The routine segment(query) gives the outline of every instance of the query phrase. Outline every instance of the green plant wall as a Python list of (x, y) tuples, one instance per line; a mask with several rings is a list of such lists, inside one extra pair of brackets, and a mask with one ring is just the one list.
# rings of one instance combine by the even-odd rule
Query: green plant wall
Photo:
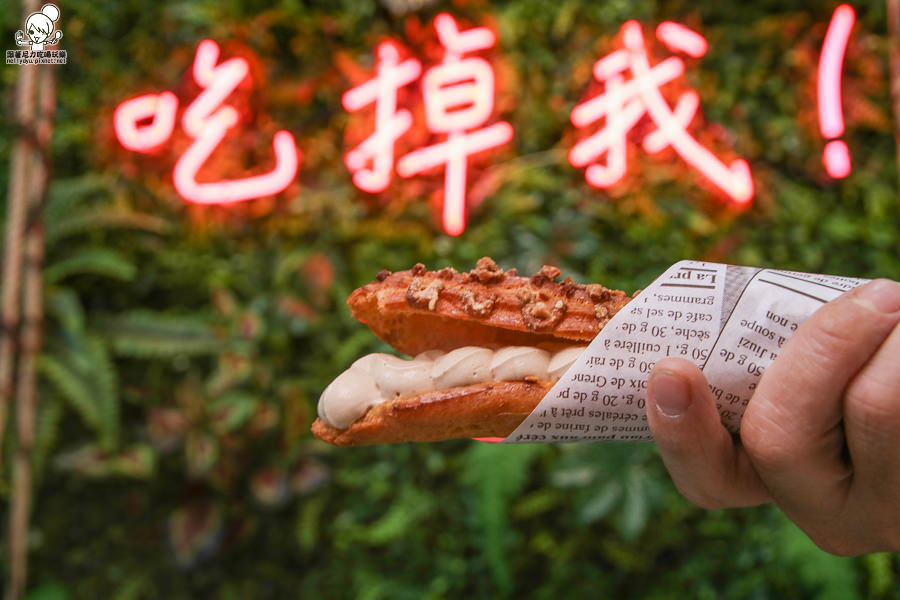
[[(644, 286), (675, 260), (687, 258), (900, 280), (900, 208), (888, 78), (884, 4), (857, 3), (858, 21), (847, 52), (843, 96), (853, 174), (838, 182), (825, 176), (815, 112), (815, 69), (833, 2), (522, 1), (431, 3), (399, 15), (401, 3), (354, 0), (335, 2), (160, 2), (72, 0), (60, 4), (68, 64), (58, 67), (59, 97), (52, 152), (55, 167), (47, 207), (46, 318), (36, 461), (39, 471), (30, 542), (30, 598), (672, 598), (900, 598), (897, 558), (887, 554), (844, 560), (822, 553), (772, 508), (706, 512), (691, 506), (673, 490), (652, 444), (496, 447), (467, 441), (352, 449), (329, 448), (308, 434), (318, 396), (327, 383), (363, 353), (387, 349), (344, 306), (347, 295), (382, 269), (401, 270), (419, 262), (468, 270), (484, 254), (526, 274), (553, 263), (574, 279), (631, 291)], [(513, 143), (470, 171), (471, 220), (461, 237), (443, 235), (434, 208), (440, 177), (395, 182), (387, 192), (372, 197), (355, 189), (341, 158), (360, 123), (339, 107), (354, 75), (370, 72), (376, 43), (390, 36), (425, 58), (431, 20), (441, 9), (497, 31), (498, 110), (516, 129)], [(697, 133), (718, 152), (748, 159), (758, 192), (749, 210), (736, 211), (670, 151), (651, 157), (632, 143), (628, 181), (608, 191), (593, 190), (565, 158), (575, 136), (567, 115), (590, 89), (590, 66), (615, 47), (619, 27), (630, 18), (651, 26), (670, 19), (698, 28), (711, 42), (705, 58), (689, 61), (684, 82), (701, 94)], [(187, 206), (171, 186), (173, 150), (148, 156), (126, 151), (114, 141), (111, 115), (117, 103), (138, 93), (167, 90), (189, 94), (189, 68), (198, 42), (209, 37), (232, 51), (254, 56), (253, 134), (245, 138), (251, 158), (265, 154), (273, 125), (295, 132), (303, 157), (297, 184), (276, 198), (223, 208)], [(13, 113), (3, 110), (0, 124), (0, 187), (7, 188)], [(18, 5), (6, 2), (0, 12), (3, 40), (21, 27)], [(16, 67), (2, 70), (3, 100), (11, 107)], [(9, 472), (3, 472), (2, 499), (9, 499)]]

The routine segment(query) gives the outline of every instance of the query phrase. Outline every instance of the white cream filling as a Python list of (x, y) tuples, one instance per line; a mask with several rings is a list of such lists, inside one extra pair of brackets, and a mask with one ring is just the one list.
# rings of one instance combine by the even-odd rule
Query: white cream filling
[(488, 381), (492, 379), (490, 365), (494, 352), (488, 348), (469, 346), (455, 349), (434, 360), (431, 375), (436, 389), (445, 389)]
[(548, 374), (550, 379), (559, 379), (578, 358), (586, 348), (586, 346), (581, 347), (572, 347), (564, 349), (554, 354), (549, 362), (548, 369)]
[(551, 354), (547, 351), (531, 347), (514, 346), (502, 348), (494, 352), (490, 367), (494, 380), (503, 381), (521, 380), (528, 376), (532, 376), (545, 381), (548, 377), (548, 366)]
[(371, 371), (382, 397), (389, 398), (412, 394), (417, 394), (435, 389), (435, 382), (432, 377), (432, 366), (430, 361), (420, 360), (406, 360), (392, 355), (382, 354), (382, 359), (377, 363), (371, 363)]
[(379, 392), (374, 378), (368, 370), (352, 367), (335, 379), (325, 390), (320, 398), (318, 405), (318, 413), (325, 422), (339, 428), (345, 428), (363, 414), (371, 406), (385, 401)]
[(355, 361), (350, 368), (339, 376), (323, 391), (318, 403), (318, 415), (325, 423), (343, 430), (364, 414), (369, 407), (394, 398), (490, 381), (514, 381), (532, 377), (541, 380), (557, 380), (581, 354), (587, 346), (570, 347), (554, 353), (534, 347), (522, 346), (505, 347), (495, 351), (484, 347), (467, 346), (445, 353), (438, 350), (426, 351), (409, 360), (382, 353), (370, 354)]

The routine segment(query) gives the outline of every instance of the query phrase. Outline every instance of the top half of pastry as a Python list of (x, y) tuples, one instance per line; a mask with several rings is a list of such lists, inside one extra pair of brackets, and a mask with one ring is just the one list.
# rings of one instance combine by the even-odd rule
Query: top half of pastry
[(381, 271), (373, 282), (354, 291), (347, 301), (353, 315), (371, 328), (375, 334), (401, 352), (411, 356), (432, 349), (448, 351), (461, 346), (535, 346), (556, 347), (588, 343), (631, 298), (622, 291), (608, 289), (598, 284), (578, 284), (567, 278), (559, 282), (560, 269), (548, 265), (530, 277), (519, 277), (515, 269), (504, 271), (489, 257), (479, 259), (472, 272), (460, 273), (450, 267), (430, 272), (421, 263), (408, 270), (395, 272)]

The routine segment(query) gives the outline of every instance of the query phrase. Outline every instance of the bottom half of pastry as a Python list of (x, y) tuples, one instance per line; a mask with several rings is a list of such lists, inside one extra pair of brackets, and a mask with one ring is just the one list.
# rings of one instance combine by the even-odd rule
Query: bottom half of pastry
[(585, 346), (569, 346), (551, 349), (523, 346), (494, 348), (467, 346), (446, 352), (434, 350), (426, 351), (409, 360), (386, 354), (372, 354), (358, 360), (331, 383), (323, 392), (318, 404), (318, 418), (312, 428), (314, 434), (325, 441), (338, 445), (384, 444), (411, 441), (434, 441), (465, 437), (505, 437), (521, 423), (584, 350)]
[(340, 446), (437, 441), (458, 438), (489, 437), (506, 437), (529, 415), (556, 381), (495, 381), (421, 393), (413, 396), (400, 397), (371, 406), (362, 418), (358, 419), (345, 429), (339, 429), (327, 424), (319, 417), (311, 427), (314, 434), (325, 441)]

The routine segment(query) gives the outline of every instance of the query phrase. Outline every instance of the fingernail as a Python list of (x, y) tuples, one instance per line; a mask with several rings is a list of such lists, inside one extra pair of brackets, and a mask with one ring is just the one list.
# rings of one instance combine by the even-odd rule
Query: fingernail
[(680, 416), (686, 412), (692, 402), (688, 384), (684, 379), (669, 371), (660, 371), (654, 373), (649, 382), (649, 392), (659, 411), (670, 417)]
[(885, 313), (892, 313), (900, 310), (900, 284), (891, 280), (885, 279), (877, 279), (860, 287), (858, 293), (854, 296), (854, 300), (872, 310)]

